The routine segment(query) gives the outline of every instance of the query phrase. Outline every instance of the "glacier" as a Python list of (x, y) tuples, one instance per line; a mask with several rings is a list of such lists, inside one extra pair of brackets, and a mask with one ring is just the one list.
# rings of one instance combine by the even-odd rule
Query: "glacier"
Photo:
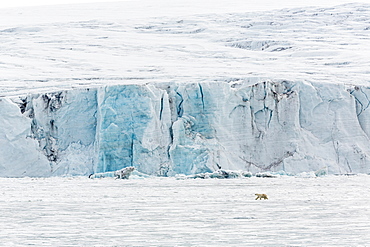
[[(0, 11), (0, 17), (13, 21), (0, 23), (0, 37), (2, 44), (0, 51), (0, 177), (88, 176), (92, 174), (110, 173), (128, 167), (134, 167), (137, 172), (158, 176), (209, 174), (219, 171), (239, 171), (251, 174), (270, 172), (293, 174), (323, 171), (332, 174), (370, 173), (370, 111), (369, 65), (368, 61), (370, 32), (370, 4), (345, 4), (331, 8), (303, 7), (261, 12), (248, 12), (245, 5), (232, 12), (203, 8), (201, 13), (182, 16), (177, 11), (166, 14), (162, 10), (150, 17), (144, 17), (140, 7), (126, 16), (119, 11), (129, 11), (131, 2), (104, 5), (97, 8), (92, 5), (61, 6), (58, 10), (45, 7)], [(36, 12), (39, 18), (33, 19)]]
[(248, 82), (239, 81), (231, 83), (170, 83), (135, 85), (119, 85), (13, 97), (1, 100), (1, 132), (2, 139), (1, 176), (42, 176), (85, 175), (113, 171), (132, 166), (142, 173), (160, 176), (188, 175), (216, 171), (220, 169), (247, 171), (253, 173), (268, 171), (282, 171), (293, 174), (326, 168), (330, 174), (370, 173), (369, 123), (370, 88), (361, 86), (324, 84), (286, 81), (264, 81), (252, 85)]

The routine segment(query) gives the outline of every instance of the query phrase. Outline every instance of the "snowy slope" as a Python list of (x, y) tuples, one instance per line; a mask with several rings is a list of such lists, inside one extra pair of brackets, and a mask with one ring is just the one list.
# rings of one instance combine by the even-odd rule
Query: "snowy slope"
[(109, 171), (133, 165), (145, 173), (162, 175), (185, 174), (212, 171), (218, 168), (248, 170), (254, 172), (269, 170), (295, 173), (326, 168), (332, 173), (370, 172), (370, 156), (369, 139), (370, 129), (368, 76), (370, 72), (369, 67), (370, 4), (348, 4), (332, 7), (300, 7), (261, 12), (249, 12), (243, 8), (232, 12), (214, 6), (209, 10), (202, 9), (185, 15), (155, 7), (141, 15), (133, 2), (92, 7), (87, 5), (64, 6), (57, 10), (47, 7), (2, 10), (0, 29), (0, 57), (1, 135), (0, 176), (86, 175), (90, 173)]
[(201, 14), (182, 16), (175, 16), (171, 13), (160, 17), (134, 17), (123, 6), (111, 4), (114, 7), (84, 9), (87, 5), (78, 5), (71, 9), (57, 11), (47, 7), (30, 8), (22, 11), (1, 10), (0, 35), (2, 43), (0, 53), (1, 78), (0, 89), (1, 95), (14, 95), (31, 91), (36, 93), (41, 90), (54, 91), (60, 88), (70, 88), (84, 86), (130, 83), (144, 83), (158, 81), (208, 81), (237, 79), (249, 77), (294, 80), (304, 80), (333, 83), (367, 83), (369, 70), (368, 43), (370, 25), (369, 20), (369, 5), (359, 4), (344, 5), (333, 8), (300, 8), (263, 12), (249, 12), (218, 14)]

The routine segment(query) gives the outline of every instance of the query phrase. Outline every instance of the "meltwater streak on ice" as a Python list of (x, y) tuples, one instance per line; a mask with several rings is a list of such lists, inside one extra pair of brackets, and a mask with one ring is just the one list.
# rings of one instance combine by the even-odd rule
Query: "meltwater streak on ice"
[[(226, 180), (211, 179), (207, 180), (176, 180), (172, 178), (162, 178), (134, 180), (94, 179), (82, 178), (10, 179), (0, 178), (1, 195), (0, 199), (1, 217), (0, 245), (9, 246), (209, 246), (367, 246), (370, 241), (369, 213), (368, 206), (370, 202), (369, 176), (328, 176), (321, 178), (304, 178), (284, 177), (272, 179), (254, 178)], [(255, 201), (255, 193), (267, 193), (269, 200)]]

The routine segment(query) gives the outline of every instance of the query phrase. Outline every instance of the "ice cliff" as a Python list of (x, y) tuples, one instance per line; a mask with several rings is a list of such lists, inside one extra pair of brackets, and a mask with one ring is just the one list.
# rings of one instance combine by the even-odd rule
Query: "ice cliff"
[(0, 102), (0, 140), (2, 149), (0, 155), (0, 176), (30, 176), (83, 175), (118, 170), (131, 165), (143, 173), (164, 176), (210, 172), (220, 169), (241, 170), (252, 172), (284, 170), (287, 174), (318, 170), (326, 166), (330, 173), (370, 173), (370, 167), (370, 115), (368, 110), (370, 103), (370, 88), (360, 86), (284, 81), (263, 81), (253, 84), (246, 81), (235, 82), (171, 83), (132, 85), (120, 85), (37, 94), (18, 97), (2, 98)]

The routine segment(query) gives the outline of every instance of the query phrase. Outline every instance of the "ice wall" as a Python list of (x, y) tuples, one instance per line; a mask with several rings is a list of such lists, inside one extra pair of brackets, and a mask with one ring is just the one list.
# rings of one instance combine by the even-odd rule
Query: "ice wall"
[(98, 89), (98, 104), (96, 105), (97, 115), (99, 120), (96, 130), (97, 155), (98, 159), (95, 165), (94, 172), (102, 172), (119, 170), (124, 167), (131, 166), (136, 167), (139, 171), (151, 174), (155, 174), (161, 170), (160, 166), (168, 166), (169, 159), (168, 154), (168, 149), (171, 142), (170, 134), (171, 122), (168, 96), (165, 91), (157, 89), (152, 85), (127, 85), (125, 86), (115, 86)]
[(141, 172), (163, 176), (209, 172), (219, 169), (242, 170), (253, 172), (282, 170), (288, 173), (295, 173), (320, 170), (324, 167), (331, 173), (370, 173), (370, 141), (369, 88), (347, 85), (283, 81), (263, 81), (252, 85), (248, 82), (237, 81), (230, 83), (225, 82), (199, 83), (171, 83), (109, 86), (97, 88), (73, 90), (11, 98), (2, 98), (0, 102), (0, 140), (2, 148), (0, 152), (0, 176), (11, 176), (88, 175), (92, 173), (118, 170), (124, 167), (133, 166)]

